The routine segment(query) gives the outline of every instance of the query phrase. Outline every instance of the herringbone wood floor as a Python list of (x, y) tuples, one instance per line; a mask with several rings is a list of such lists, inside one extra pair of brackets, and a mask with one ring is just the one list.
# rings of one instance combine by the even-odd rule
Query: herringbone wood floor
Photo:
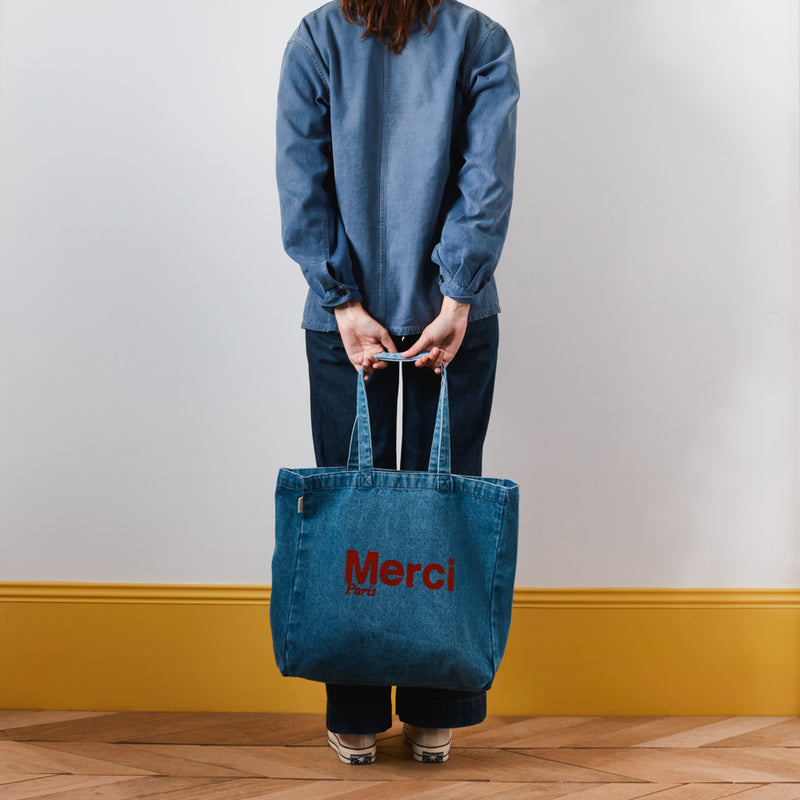
[(304, 800), (366, 800), (504, 798), (579, 798), (583, 800), (711, 800), (735, 797), (739, 800), (800, 800), (800, 718), (790, 717), (589, 717), (488, 718), (482, 725), (457, 731), (449, 763), (422, 765), (412, 761), (401, 739), (399, 724), (379, 737), (378, 761), (369, 767), (342, 766), (326, 743), (323, 716), (225, 713), (112, 713), (0, 711), (0, 799), (87, 800), (94, 798), (172, 800), (242, 800), (300, 798)]

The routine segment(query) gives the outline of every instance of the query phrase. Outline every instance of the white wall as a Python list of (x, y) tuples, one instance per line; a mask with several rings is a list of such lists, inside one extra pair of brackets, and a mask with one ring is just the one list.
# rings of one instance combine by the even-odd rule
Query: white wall
[[(500, 271), (502, 350), (496, 402), (486, 455), (486, 472), (519, 480), (523, 497), (519, 586), (798, 586), (798, 316), (796, 272), (800, 257), (798, 138), (798, 2), (788, 0), (481, 0), (480, 7), (507, 26), (516, 44), (523, 89), (519, 112), (518, 187), (510, 234)], [(268, 584), (274, 480), (278, 467), (312, 465), (303, 341), (299, 320), (305, 288), (299, 271), (282, 252), (273, 171), (275, 94), (282, 47), (301, 16), (318, 3), (240, 0), (3, 0), (0, 16), (0, 579)]]

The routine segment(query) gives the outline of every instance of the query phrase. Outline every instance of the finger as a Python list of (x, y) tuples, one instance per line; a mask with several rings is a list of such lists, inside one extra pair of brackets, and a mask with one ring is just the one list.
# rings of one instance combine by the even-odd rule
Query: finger
[(440, 351), (438, 347), (432, 347), (428, 353), (428, 354), (422, 357), (416, 362), (416, 366), (422, 368), (426, 368), (428, 367), (435, 368), (437, 359), (438, 359)]
[[(427, 349), (428, 342), (427, 337), (421, 337), (415, 344), (401, 354), (405, 358), (410, 358)], [(418, 361), (416, 365), (420, 365)], [(428, 357), (426, 355), (423, 359)]]
[(370, 375), (377, 366), (376, 360), (374, 354), (369, 354), (364, 356), (362, 360), (362, 364), (365, 374), (366, 375)]
[(397, 353), (397, 348), (388, 331), (384, 330), (380, 338), (380, 342), (384, 347), (386, 352)]
[(380, 353), (370, 353), (365, 358), (365, 362), (368, 362), (371, 370), (385, 369), (389, 364), (379, 358)]

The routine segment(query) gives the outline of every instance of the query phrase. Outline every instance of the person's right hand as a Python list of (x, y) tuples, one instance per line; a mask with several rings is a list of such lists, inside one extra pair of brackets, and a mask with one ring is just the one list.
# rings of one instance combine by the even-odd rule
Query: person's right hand
[(375, 369), (385, 368), (388, 363), (372, 358), (375, 354), (385, 352), (398, 352), (387, 329), (370, 316), (359, 301), (350, 301), (334, 308), (334, 312), (337, 324), (348, 358), (357, 372), (362, 365), (367, 376)]
[(439, 375), (443, 364), (449, 364), (455, 357), (462, 343), (467, 329), (470, 306), (466, 303), (456, 301), (444, 295), (440, 313), (423, 331), (414, 345), (400, 355), (407, 359), (424, 351), (429, 353), (416, 361), (416, 367), (430, 367)]

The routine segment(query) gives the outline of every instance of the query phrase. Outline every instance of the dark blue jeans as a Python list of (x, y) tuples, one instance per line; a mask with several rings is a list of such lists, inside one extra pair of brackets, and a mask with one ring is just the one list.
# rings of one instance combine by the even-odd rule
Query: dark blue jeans
[[(431, 369), (390, 362), (387, 368), (375, 371), (367, 382), (374, 464), (378, 468), (396, 469), (397, 398), (402, 368), (403, 405), (400, 469), (427, 471), (436, 415), (440, 379)], [(451, 428), (451, 460), (453, 474), (481, 475), (482, 450), (490, 416), (496, 368), (498, 341), (498, 316), (471, 322), (457, 356), (447, 365)], [(309, 365), (312, 430), (317, 466), (340, 466), (347, 463), (349, 442), (355, 416), (357, 375), (349, 361), (339, 334), (306, 331), (306, 346)], [(397, 686), (396, 699), (397, 713), (401, 720), (421, 727), (452, 728), (478, 724), (486, 716), (486, 693)], [(392, 723), (391, 686), (352, 686), (327, 684), (327, 729), (346, 734), (376, 733), (388, 729)], [(399, 351), (410, 348), (418, 336), (393, 337)]]

